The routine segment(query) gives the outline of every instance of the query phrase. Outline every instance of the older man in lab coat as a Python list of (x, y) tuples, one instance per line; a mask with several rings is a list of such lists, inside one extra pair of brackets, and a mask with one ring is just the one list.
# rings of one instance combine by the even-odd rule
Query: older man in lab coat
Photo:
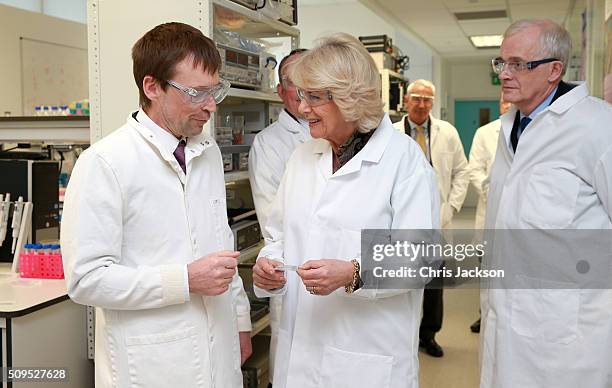
[[(429, 81), (420, 79), (411, 83), (408, 87), (404, 101), (409, 113), (400, 121), (393, 124), (395, 128), (413, 138), (420, 146), (435, 171), (440, 195), (440, 223), (442, 228), (448, 229), (452, 227), (452, 221), (454, 214), (460, 211), (464, 201), (469, 183), (469, 175), (468, 164), (460, 138), (456, 129), (448, 122), (431, 117), (431, 112), (435, 95), (435, 86)], [(443, 290), (438, 288), (426, 288), (424, 292), (423, 311), (423, 316), (420, 329), (420, 345), (430, 355), (434, 357), (443, 357), (443, 349), (435, 340), (435, 334), (441, 330), (443, 319)]]
[[(297, 49), (292, 51), (280, 61), (278, 72), (279, 76), (277, 91), (284, 104), (284, 109), (280, 114), (278, 120), (256, 135), (249, 153), (249, 177), (257, 215), (264, 237), (270, 237), (265, 227), (271, 205), (274, 200), (288, 160), (295, 148), (311, 138), (308, 123), (302, 116), (298, 109), (300, 102), (297, 96), (295, 87), (287, 75), (287, 67), (306, 49)], [(269, 375), (270, 382), (272, 382), (278, 328), (281, 312), (281, 297), (270, 297), (270, 323), (271, 329)]]
[(61, 239), (68, 295), (78, 303), (96, 306), (95, 387), (243, 387), (240, 365), (251, 353), (249, 303), (236, 270), (238, 252), (233, 251), (232, 234), (227, 222), (224, 181), (221, 154), (213, 139), (203, 132), (203, 126), (229, 90), (229, 83), (219, 78), (220, 57), (214, 43), (195, 28), (181, 23), (165, 23), (146, 33), (133, 47), (134, 77), (140, 93), (140, 109), (128, 115), (126, 124), (92, 146), (79, 157), (66, 192)]
[[(579, 240), (570, 245), (555, 236), (568, 230), (579, 236), (590, 236), (579, 229), (587, 229), (590, 234), (606, 232), (612, 227), (612, 107), (604, 101), (588, 95), (586, 84), (570, 85), (561, 81), (569, 59), (571, 44), (569, 33), (551, 20), (517, 21), (505, 32), (499, 57), (491, 62), (501, 81), (504, 99), (515, 106), (501, 118), (501, 130), (496, 159), (491, 170), (486, 222), (486, 228), (496, 228), (495, 245), (500, 239), (505, 242), (491, 254), (491, 264), (528, 269), (536, 264), (534, 257), (546, 261), (546, 273), (521, 274), (506, 280), (509, 287), (483, 290), (484, 295), (481, 300), (483, 327), (481, 350), (481, 388), (533, 388), (538, 387), (573, 388), (577, 387), (612, 388), (612, 292), (609, 285), (595, 289), (580, 289), (567, 279), (550, 279), (550, 274), (558, 272), (564, 258), (546, 252), (572, 249)], [(599, 274), (582, 270), (586, 275), (610, 278), (610, 262), (603, 264)], [(521, 239), (513, 239), (511, 231), (498, 229), (529, 230)], [(528, 236), (541, 236), (538, 246), (532, 245)], [(572, 273), (580, 272), (579, 262)], [(579, 260), (572, 255), (570, 262)]]

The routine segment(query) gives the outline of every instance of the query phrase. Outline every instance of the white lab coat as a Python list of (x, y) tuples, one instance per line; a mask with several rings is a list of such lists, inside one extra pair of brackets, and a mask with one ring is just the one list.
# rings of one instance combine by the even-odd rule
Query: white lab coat
[[(491, 170), (486, 222), (486, 228), (508, 229), (612, 229), (612, 106), (588, 95), (586, 85), (582, 84), (559, 98), (534, 118), (521, 136), (515, 156), (508, 146), (516, 108), (512, 109), (501, 118), (502, 128), (495, 161)], [(532, 289), (546, 280), (524, 278), (525, 289), (483, 289), (484, 296), (481, 300), (483, 329), (481, 336), (481, 388), (574, 388), (578, 387), (599, 388), (612, 388), (612, 290)], [(493, 263), (511, 260), (531, 261), (524, 253), (523, 241), (509, 241), (509, 250), (493, 256)], [(561, 240), (543, 241), (540, 247), (560, 245)]]
[(297, 146), (312, 138), (311, 137), (307, 122), (299, 123), (283, 109), (279, 115), (278, 120), (256, 135), (249, 153), (249, 178), (254, 201), (259, 222), (262, 226), (262, 232), (267, 238), (264, 226), (268, 217), (270, 205), (272, 204), (290, 156)]
[[(435, 170), (440, 196), (440, 222), (442, 229), (451, 228), (454, 213), (460, 211), (467, 193), (469, 182), (469, 173), (468, 164), (460, 138), (454, 126), (446, 121), (436, 119), (430, 116), (430, 151), (434, 172)], [(403, 134), (405, 116), (399, 121), (394, 123), (394, 127)]]
[(469, 166), (471, 183), (473, 184), (479, 196), (476, 211), (474, 229), (479, 230), (484, 228), (488, 188), (488, 179), (492, 164), (494, 160), (498, 141), (501, 124), (501, 120), (497, 119), (477, 129), (473, 139), (469, 157)]
[[(249, 178), (258, 220), (262, 228), (262, 233), (266, 239), (270, 237), (267, 232), (265, 226), (271, 206), (274, 200), (288, 161), (295, 148), (311, 138), (307, 122), (299, 123), (284, 110), (282, 110), (277, 121), (272, 124), (256, 135), (249, 153)], [(270, 349), (269, 378), (272, 379), (274, 367), (275, 352), (278, 335), (278, 329), (280, 322), (282, 297), (270, 297), (270, 322), (271, 330)]]
[(77, 161), (66, 192), (62, 225), (61, 242), (68, 293), (75, 302), (96, 306), (96, 387), (242, 387), (238, 331), (250, 330), (249, 304), (239, 276), (235, 275), (229, 291), (219, 296), (205, 297), (189, 293), (186, 264), (208, 253), (233, 248), (232, 235), (227, 222), (224, 179), (220, 152), (213, 140), (203, 135), (189, 139), (186, 149), (187, 177), (173, 155), (162, 147), (158, 137), (148, 128), (130, 116), (126, 124), (85, 151)]
[[(316, 139), (299, 146), (290, 159), (268, 222), (271, 239), (258, 256), (282, 257), (287, 264), (300, 265), (310, 259), (332, 258), (350, 260), (361, 259), (360, 230), (367, 228), (438, 229), (439, 206), (434, 174), (417, 144), (412, 140), (395, 132), (387, 114), (364, 148), (332, 175), (332, 148), (326, 140)], [(287, 283), (281, 290), (270, 292), (255, 287), (258, 296), (284, 295), (274, 374), (274, 388), (314, 388), (343, 387), (414, 388), (418, 386), (418, 332), (423, 289), (387, 290), (361, 289), (350, 295), (341, 288), (326, 296), (309, 295), (296, 272), (287, 272)]]

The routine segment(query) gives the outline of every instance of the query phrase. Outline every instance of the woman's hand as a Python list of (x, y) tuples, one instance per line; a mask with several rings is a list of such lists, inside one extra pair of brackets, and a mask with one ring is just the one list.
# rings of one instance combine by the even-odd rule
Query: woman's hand
[(262, 257), (257, 260), (253, 268), (253, 283), (258, 287), (265, 290), (271, 290), (283, 287), (286, 282), (286, 279), (283, 271), (274, 270), (276, 266), (282, 265), (280, 261), (271, 260), (266, 257)]
[(322, 259), (320, 260), (309, 260), (299, 267), (297, 272), (307, 289), (311, 294), (322, 295), (328, 295), (337, 289), (349, 285), (353, 280), (354, 266), (352, 262), (343, 260), (333, 259)]

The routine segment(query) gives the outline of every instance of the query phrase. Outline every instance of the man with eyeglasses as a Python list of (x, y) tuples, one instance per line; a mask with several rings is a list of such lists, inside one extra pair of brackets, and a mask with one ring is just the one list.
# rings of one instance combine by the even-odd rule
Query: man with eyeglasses
[(571, 39), (568, 31), (550, 20), (528, 20), (513, 23), (505, 32), (499, 56), (491, 62), (501, 81), (504, 100), (514, 105), (501, 119), (501, 128), (496, 157), (491, 170), (485, 228), (495, 229), (494, 250), (485, 256), (486, 267), (506, 269), (511, 275), (492, 282), (481, 291), (482, 324), (481, 345), (481, 388), (501, 387), (612, 388), (612, 271), (610, 265), (610, 230), (612, 226), (612, 107), (607, 103), (589, 95), (586, 84), (570, 85), (561, 80), (566, 70), (571, 50)]
[[(295, 148), (306, 141), (311, 139), (308, 123), (298, 111), (300, 101), (297, 95), (296, 87), (287, 76), (287, 67), (294, 61), (306, 50), (301, 48), (292, 51), (281, 60), (278, 69), (279, 83), (277, 87), (278, 96), (283, 100), (284, 108), (279, 115), (278, 120), (257, 134), (254, 140), (249, 153), (249, 178), (258, 220), (262, 228), (263, 237), (270, 237), (265, 227), (271, 205), (274, 200), (288, 160)], [(273, 375), (276, 343), (281, 313), (282, 297), (270, 297), (270, 322), (271, 330), (269, 371), (268, 375), (271, 383)]]
[[(460, 211), (466, 195), (469, 182), (469, 175), (468, 164), (461, 141), (456, 128), (446, 121), (436, 119), (431, 116), (435, 94), (435, 87), (430, 81), (419, 79), (409, 85), (404, 100), (408, 113), (402, 120), (394, 124), (395, 128), (405, 133), (417, 142), (435, 171), (440, 195), (440, 224), (443, 229), (451, 229), (454, 214)], [(443, 292), (440, 284), (434, 283), (430, 287), (425, 289), (423, 301), (423, 314), (420, 330), (420, 345), (430, 355), (434, 357), (442, 357), (444, 353), (442, 348), (435, 339), (435, 334), (441, 330), (443, 319)]]
[(181, 23), (167, 23), (155, 27), (138, 40), (132, 50), (134, 76), (140, 95), (140, 108), (128, 116), (126, 124), (85, 151), (77, 161), (66, 193), (62, 225), (61, 240), (68, 294), (75, 302), (96, 306), (95, 387), (194, 387), (199, 386), (242, 387), (240, 364), (251, 354), (249, 303), (236, 270), (238, 253), (233, 250), (232, 234), (227, 222), (223, 166), (219, 147), (202, 128), (228, 92), (229, 83), (219, 78), (220, 57), (214, 43), (195, 28)]

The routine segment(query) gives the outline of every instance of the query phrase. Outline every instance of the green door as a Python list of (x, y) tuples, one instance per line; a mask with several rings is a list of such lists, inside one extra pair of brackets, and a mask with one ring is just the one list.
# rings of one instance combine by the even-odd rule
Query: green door
[(455, 126), (459, 133), (466, 155), (469, 155), (474, 134), (478, 128), (490, 122), (499, 118), (499, 100), (459, 101), (455, 101)]

